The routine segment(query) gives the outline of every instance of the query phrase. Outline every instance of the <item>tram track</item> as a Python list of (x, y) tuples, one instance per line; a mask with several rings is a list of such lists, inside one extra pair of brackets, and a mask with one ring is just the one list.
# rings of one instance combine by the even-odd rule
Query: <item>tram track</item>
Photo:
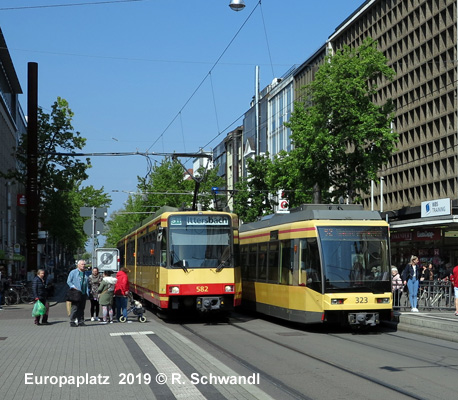
[[(242, 331), (293, 352), (336, 369), (341, 372), (344, 372), (361, 379), (412, 399), (423, 400), (428, 400), (428, 398), (420, 396), (419, 394), (391, 384), (358, 371), (355, 371), (345, 366), (308, 353), (304, 351), (245, 328), (233, 323), (229, 320), (228, 325), (234, 328)], [(180, 326), (206, 343), (212, 346), (222, 353), (236, 361), (246, 368), (254, 372), (259, 373), (262, 378), (266, 379), (272, 384), (293, 398), (310, 400), (313, 399), (287, 386), (276, 378), (266, 373), (247, 361), (201, 334), (187, 325), (180, 324)], [(356, 340), (355, 343), (360, 344)], [(338, 335), (332, 335), (338, 337)]]

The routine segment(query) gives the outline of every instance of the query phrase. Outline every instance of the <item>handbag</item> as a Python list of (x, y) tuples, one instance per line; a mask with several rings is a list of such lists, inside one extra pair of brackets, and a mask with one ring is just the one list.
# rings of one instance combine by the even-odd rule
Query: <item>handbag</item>
[(74, 288), (72, 288), (68, 291), (67, 296), (67, 301), (76, 302), (82, 301), (81, 300), (82, 296), (82, 292)]
[(44, 315), (46, 312), (46, 306), (39, 300), (37, 300), (34, 305), (32, 312), (32, 316), (34, 317), (38, 317)]

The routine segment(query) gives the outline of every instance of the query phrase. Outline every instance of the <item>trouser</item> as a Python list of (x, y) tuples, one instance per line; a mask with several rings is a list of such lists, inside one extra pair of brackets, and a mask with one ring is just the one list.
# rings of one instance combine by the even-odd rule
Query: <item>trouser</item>
[(107, 317), (109, 317), (109, 321), (113, 321), (113, 310), (111, 305), (102, 305), (102, 317), (103, 321), (107, 322)]
[(411, 307), (412, 308), (417, 308), (417, 298), (419, 286), (419, 281), (416, 279), (409, 279), (407, 282), (408, 289), (409, 293), (409, 299)]
[(77, 319), (79, 323), (84, 322), (84, 312), (86, 304), (87, 299), (87, 295), (83, 294), (80, 301), (76, 302), (72, 302), (71, 310), (70, 315), (70, 322), (75, 322), (75, 319)]
[(121, 317), (121, 312), (126, 319), (127, 317), (127, 297), (119, 296), (117, 296), (116, 299), (116, 317), (119, 321), (120, 315)]
[(91, 302), (90, 311), (91, 317), (98, 317), (99, 315), (99, 302), (97, 299), (91, 298), (90, 299), (90, 304)]
[(400, 305), (400, 299), (402, 294), (402, 290), (400, 289), (395, 289), (393, 292), (393, 306), (395, 307), (399, 307)]
[(34, 323), (37, 324), (39, 324), (40, 322), (40, 318), (42, 318), (41, 323), (46, 323), (48, 321), (49, 309), (49, 302), (46, 300), (40, 299), (40, 301), (44, 304), (46, 308), (46, 312), (44, 315), (35, 317)]

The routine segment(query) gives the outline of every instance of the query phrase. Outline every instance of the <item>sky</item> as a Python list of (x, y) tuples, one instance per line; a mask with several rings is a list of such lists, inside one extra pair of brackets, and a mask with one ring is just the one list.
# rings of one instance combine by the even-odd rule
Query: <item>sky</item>
[[(261, 90), (295, 65), (302, 63), (316, 51), (345, 19), (351, 15), (364, 0), (245, 0), (246, 8), (236, 13), (229, 8), (229, 0), (0, 0), (0, 24), (23, 91), (18, 98), (27, 116), (27, 70), (29, 61), (38, 63), (38, 105), (49, 113), (58, 96), (66, 99), (74, 113), (73, 126), (87, 140), (84, 153), (161, 153), (210, 151), (220, 143), (228, 133), (243, 123), (243, 114), (248, 110), (255, 91), (255, 67), (259, 64)], [(105, 191), (113, 199), (109, 214), (123, 207), (129, 192), (136, 192), (138, 176), (145, 177), (149, 171), (145, 157), (136, 155), (123, 157), (91, 156), (92, 168), (88, 171), (89, 179), (83, 183)], [(154, 156), (151, 160), (160, 162), (163, 156)]]

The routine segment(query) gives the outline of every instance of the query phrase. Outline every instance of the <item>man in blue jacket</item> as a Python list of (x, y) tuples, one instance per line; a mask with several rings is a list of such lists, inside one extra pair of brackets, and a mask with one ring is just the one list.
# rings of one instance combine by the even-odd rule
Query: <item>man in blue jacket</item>
[(67, 283), (70, 289), (75, 289), (81, 293), (81, 299), (77, 301), (72, 301), (70, 316), (70, 326), (73, 327), (81, 326), (85, 326), (84, 319), (84, 311), (87, 299), (89, 295), (88, 279), (85, 273), (86, 266), (86, 262), (83, 260), (78, 260), (77, 268), (71, 271), (68, 276)]

